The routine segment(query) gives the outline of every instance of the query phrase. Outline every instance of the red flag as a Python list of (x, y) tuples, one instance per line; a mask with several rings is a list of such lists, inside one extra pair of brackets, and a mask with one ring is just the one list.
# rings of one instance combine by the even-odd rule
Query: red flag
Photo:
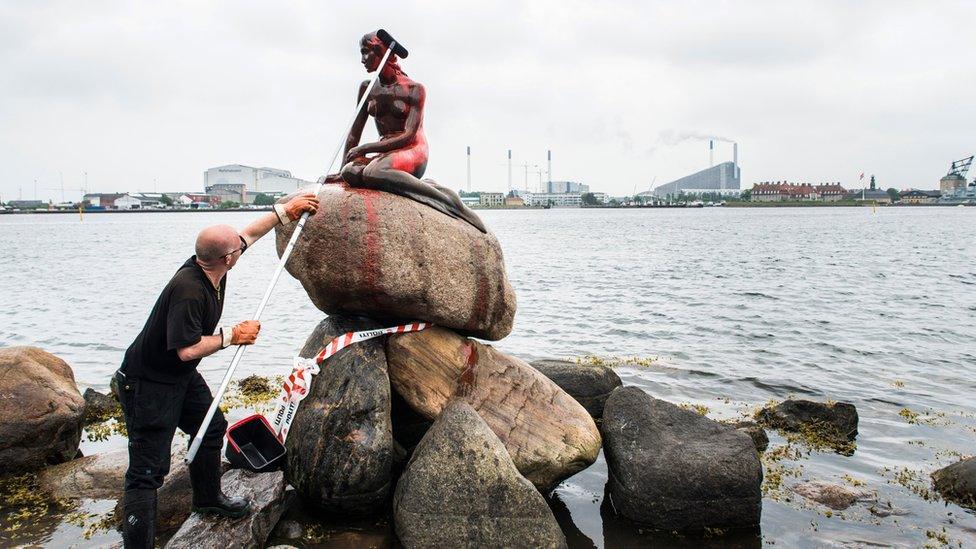
[(863, 172), (862, 172), (859, 177), (859, 180), (863, 180), (864, 174)]

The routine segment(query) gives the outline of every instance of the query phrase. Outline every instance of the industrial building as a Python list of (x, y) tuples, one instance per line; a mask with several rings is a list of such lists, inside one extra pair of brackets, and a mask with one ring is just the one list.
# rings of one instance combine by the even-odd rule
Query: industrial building
[(290, 193), (302, 186), (311, 183), (306, 181), (293, 177), (289, 171), (264, 167), (258, 168), (236, 164), (210, 168), (204, 172), (204, 189), (208, 194), (211, 188), (222, 188), (226, 190), (235, 189), (239, 194), (242, 187), (250, 192), (261, 193)]
[[(655, 197), (661, 198), (670, 197), (675, 198), (680, 195), (715, 194), (739, 194), (741, 187), (741, 174), (737, 159), (737, 143), (733, 143), (733, 161), (724, 162), (668, 183), (656, 187), (651, 194)], [(714, 147), (710, 141), (710, 151)]]
[(581, 183), (568, 181), (549, 181), (546, 186), (546, 192), (551, 194), (572, 193), (584, 193), (589, 192), (589, 186)]

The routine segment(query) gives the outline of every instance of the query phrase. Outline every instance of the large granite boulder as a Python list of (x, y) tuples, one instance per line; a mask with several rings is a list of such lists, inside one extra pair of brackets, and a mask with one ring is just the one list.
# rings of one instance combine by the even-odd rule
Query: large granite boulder
[(636, 387), (623, 387), (614, 391), (606, 403), (602, 427), (605, 442), (604, 449), (609, 471), (609, 486), (613, 505), (617, 512), (629, 519), (662, 530), (700, 530), (706, 528), (754, 527), (760, 523), (762, 466), (752, 440), (747, 434), (691, 411), (652, 397)]
[[(321, 372), (313, 378), (309, 393), (301, 403), (295, 415), (286, 443), (288, 480), (303, 497), (321, 510), (354, 514), (367, 514), (379, 509), (392, 491), (391, 473), (394, 461), (390, 411), (391, 397), (383, 338), (376, 338), (347, 347), (321, 364)], [(334, 316), (322, 321), (308, 339), (299, 356), (312, 358), (336, 336), (347, 332), (381, 327), (373, 321), (364, 317)]]
[(451, 399), (457, 397), (469, 403), (505, 445), (520, 472), (543, 491), (548, 491), (562, 480), (593, 463), (600, 450), (601, 438), (594, 421), (583, 407), (553, 382), (523, 361), (506, 355), (489, 346), (461, 336), (447, 329), (435, 327), (419, 332), (391, 336), (386, 344), (391, 383), (412, 408), (429, 419), (435, 419)]
[(620, 377), (609, 366), (594, 364), (584, 364), (563, 360), (544, 359), (532, 362), (531, 365), (554, 382), (582, 405), (595, 418), (602, 417), (605, 402), (614, 389), (622, 385)]
[(72, 370), (66, 362), (36, 347), (10, 347), (0, 349), (0, 474), (25, 472), (70, 460), (77, 455), (83, 424), (85, 402), (76, 385)]
[(279, 471), (256, 473), (241, 469), (233, 469), (222, 476), (222, 489), (228, 495), (245, 497), (250, 500), (251, 508), (247, 516), (239, 519), (229, 519), (212, 514), (192, 513), (166, 545), (167, 548), (262, 548), (285, 509), (287, 501), (286, 486), (283, 473)]
[(555, 518), (542, 496), (529, 481), (520, 475), (504, 446), (476, 411), (464, 400), (453, 400), (443, 411), (418, 446), (397, 486), (394, 498), (394, 514), (397, 535), (406, 548), (431, 547), (566, 547), (566, 542)]
[[(507, 278), (501, 248), (493, 233), (484, 234), (465, 222), (450, 217), (404, 197), (375, 190), (352, 188), (337, 184), (326, 184), (319, 194), (320, 208), (316, 215), (310, 217), (287, 265), (287, 271), (300, 281), (316, 307), (329, 314), (346, 313), (432, 322), (482, 339), (499, 340), (511, 332), (516, 306), (515, 294)], [(292, 223), (276, 228), (278, 254), (282, 253), (296, 225)]]
[(961, 506), (976, 510), (976, 457), (969, 457), (932, 473), (933, 484), (935, 488), (945, 499)]

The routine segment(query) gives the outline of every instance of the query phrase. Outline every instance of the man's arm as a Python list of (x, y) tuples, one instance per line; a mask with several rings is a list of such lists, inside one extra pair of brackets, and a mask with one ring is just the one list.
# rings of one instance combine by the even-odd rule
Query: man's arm
[(275, 204), (275, 211), (263, 214), (256, 220), (245, 227), (240, 234), (248, 247), (265, 235), (280, 222), (284, 224), (286, 219), (290, 222), (298, 219), (306, 210), (313, 216), (317, 210), (319, 200), (313, 195), (310, 193), (296, 196), (284, 204)]
[(177, 355), (182, 362), (187, 362), (208, 356), (216, 352), (222, 348), (222, 337), (219, 335), (214, 335), (210, 336), (204, 336), (194, 345), (177, 349)]

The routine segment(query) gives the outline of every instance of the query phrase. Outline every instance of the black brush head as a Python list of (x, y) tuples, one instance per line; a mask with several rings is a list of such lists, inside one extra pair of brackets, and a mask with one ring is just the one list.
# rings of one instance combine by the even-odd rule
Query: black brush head
[(396, 43), (393, 48), (393, 53), (400, 58), (406, 58), (408, 55), (408, 51), (400, 42), (395, 40), (385, 29), (380, 29), (376, 32), (376, 36), (388, 47), (392, 44)]

